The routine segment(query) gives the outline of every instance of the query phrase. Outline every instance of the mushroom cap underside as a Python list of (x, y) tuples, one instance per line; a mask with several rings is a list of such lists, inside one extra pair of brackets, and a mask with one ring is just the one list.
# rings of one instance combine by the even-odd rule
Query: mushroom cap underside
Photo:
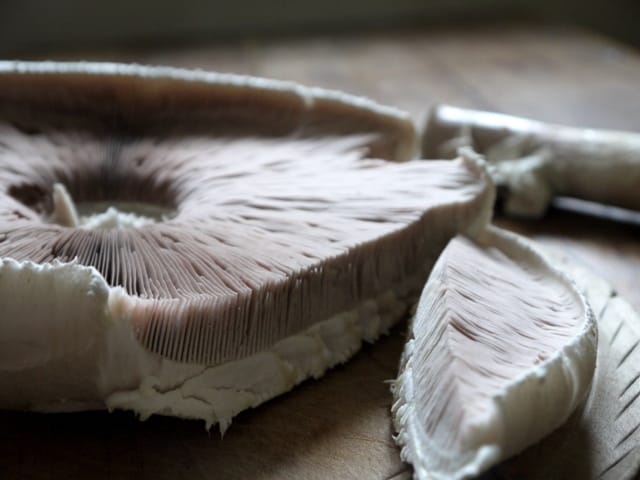
[[(95, 268), (112, 288), (122, 287), (127, 295), (126, 306), (140, 341), (151, 350), (181, 361), (210, 364), (246, 356), (412, 277), (418, 287), (431, 266), (419, 260), (433, 256), (452, 235), (488, 219), (493, 192), (484, 172), (470, 155), (455, 162), (399, 162), (414, 140), (412, 126), (401, 113), (352, 97), (263, 80), (143, 67), (5, 63), (0, 68), (0, 257), (43, 264), (75, 261)], [(53, 185), (63, 183), (77, 202), (152, 204), (171, 212), (166, 216), (134, 228), (72, 228), (51, 222)], [(214, 339), (203, 348), (202, 337)]]

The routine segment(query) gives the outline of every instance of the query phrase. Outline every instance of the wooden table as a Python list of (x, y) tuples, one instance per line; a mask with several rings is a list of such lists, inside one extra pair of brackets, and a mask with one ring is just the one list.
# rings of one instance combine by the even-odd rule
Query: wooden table
[[(292, 392), (236, 418), (223, 440), (215, 430), (207, 434), (202, 423), (155, 417), (141, 424), (129, 413), (96, 413), (57, 415), (0, 413), (0, 479), (191, 479), (396, 479), (411, 478), (410, 468), (402, 463), (392, 439), (389, 410), (392, 399), (386, 382), (394, 378), (403, 342), (403, 325), (375, 345), (368, 345), (349, 363), (330, 372), (320, 381), (308, 381)], [(545, 120), (585, 126), (616, 128), (640, 131), (640, 56), (635, 52), (590, 33), (572, 29), (497, 26), (493, 28), (382, 33), (363, 36), (292, 38), (264, 42), (249, 40), (231, 44), (190, 49), (112, 53), (91, 58), (177, 65), (273, 77), (352, 92), (407, 109), (421, 122), (429, 106), (439, 101), (465, 107), (488, 109)], [(528, 223), (499, 218), (497, 222), (561, 250), (600, 273), (640, 310), (640, 222), (623, 223), (555, 210), (543, 221)]]

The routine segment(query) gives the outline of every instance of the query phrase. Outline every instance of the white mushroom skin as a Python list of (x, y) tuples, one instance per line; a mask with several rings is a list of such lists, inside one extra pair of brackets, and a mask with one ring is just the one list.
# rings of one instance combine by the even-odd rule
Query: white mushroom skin
[(461, 237), (452, 240), (438, 261), (423, 292), (415, 315), (410, 324), (409, 337), (402, 356), (400, 374), (393, 387), (395, 400), (392, 410), (402, 457), (413, 465), (417, 479), (454, 480), (475, 476), (536, 442), (561, 425), (584, 399), (590, 386), (595, 366), (597, 334), (596, 325), (590, 307), (571, 281), (515, 235), (491, 227), (476, 243)]
[(496, 185), (505, 188), (505, 212), (522, 217), (541, 217), (555, 196), (568, 196), (640, 211), (640, 133), (567, 127), (501, 114), (463, 109), (442, 105), (432, 109), (423, 137), (423, 154), (425, 158), (453, 158), (458, 146), (471, 146), (485, 156)]

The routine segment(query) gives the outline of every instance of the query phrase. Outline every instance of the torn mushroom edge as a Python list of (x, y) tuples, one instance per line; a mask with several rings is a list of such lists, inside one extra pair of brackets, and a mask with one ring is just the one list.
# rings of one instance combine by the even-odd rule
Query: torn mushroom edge
[(418, 130), (409, 113), (402, 110), (380, 104), (370, 99), (333, 90), (316, 87), (308, 87), (292, 82), (238, 74), (211, 72), (198, 69), (191, 70), (165, 66), (153, 66), (105, 62), (9, 61), (0, 61), (0, 76), (13, 74), (30, 75), (77, 75), (130, 77), (164, 79), (204, 84), (212, 86), (233, 87), (239, 90), (270, 92), (290, 94), (302, 101), (308, 112), (317, 107), (345, 108), (345, 114), (369, 114), (379, 122), (382, 128), (386, 125), (394, 129), (399, 136), (394, 160), (401, 161), (418, 158), (420, 149)]
[[(466, 478), (480, 474), (501, 461), (516, 454), (540, 440), (564, 423), (575, 409), (587, 398), (595, 370), (597, 347), (597, 323), (589, 303), (572, 278), (553, 265), (550, 258), (542, 253), (530, 240), (488, 224), (487, 229), (471, 240), (487, 244), (492, 244), (507, 253), (518, 252), (525, 255), (544, 268), (566, 285), (581, 303), (585, 316), (582, 330), (562, 348), (543, 362), (514, 379), (504, 392), (493, 398), (493, 420), (503, 421), (505, 416), (504, 405), (508, 405), (509, 399), (525, 389), (530, 385), (537, 385), (553, 371), (561, 371), (572, 383), (573, 398), (568, 399), (561, 417), (550, 423), (548, 431), (540, 432), (526, 444), (513, 446), (488, 444), (477, 449), (472, 461), (468, 462), (450, 478)], [(439, 474), (433, 475), (421, 450), (426, 447), (422, 443), (422, 439), (427, 437), (418, 421), (413, 400), (415, 395), (412, 376), (413, 358), (413, 317), (409, 322), (408, 338), (401, 357), (398, 377), (391, 385), (394, 400), (392, 406), (392, 418), (397, 434), (393, 437), (401, 450), (401, 459), (413, 465), (415, 478), (427, 480), (440, 478)], [(509, 429), (509, 425), (502, 425), (502, 433)], [(580, 367), (583, 361), (588, 363), (587, 369)]]
[[(307, 378), (319, 378), (330, 368), (346, 361), (360, 349), (363, 341), (372, 342), (391, 328), (406, 312), (406, 303), (397, 292), (387, 291), (372, 299), (365, 299), (353, 309), (333, 316), (294, 335), (284, 338), (265, 350), (238, 360), (215, 365), (187, 364), (170, 360), (146, 350), (137, 340), (130, 321), (132, 306), (135, 302), (122, 288), (109, 286), (98, 270), (74, 262), (37, 264), (29, 261), (19, 262), (12, 259), (0, 259), (0, 278), (5, 275), (26, 284), (33, 275), (47, 275), (49, 283), (55, 283), (57, 293), (66, 293), (67, 298), (57, 304), (67, 304), (83, 295), (99, 314), (93, 319), (80, 318), (71, 311), (67, 317), (56, 311), (53, 318), (60, 324), (51, 327), (58, 332), (67, 328), (67, 323), (80, 324), (85, 336), (79, 344), (58, 352), (55, 345), (43, 345), (43, 362), (21, 366), (0, 364), (0, 374), (18, 372), (24, 369), (47, 368), (47, 363), (62, 358), (72, 361), (85, 358), (89, 347), (93, 352), (95, 363), (82, 366), (82, 372), (104, 398), (103, 403), (97, 399), (88, 405), (75, 402), (33, 403), (29, 409), (44, 412), (103, 409), (118, 409), (133, 410), (143, 421), (154, 414), (169, 415), (205, 421), (207, 430), (217, 423), (222, 434), (231, 423), (232, 418), (241, 411), (254, 407), (289, 390)], [(32, 310), (37, 321), (45, 321), (52, 314), (47, 305), (38, 308), (37, 302)], [(0, 290), (0, 304), (15, 300), (2, 297), (6, 293)]]

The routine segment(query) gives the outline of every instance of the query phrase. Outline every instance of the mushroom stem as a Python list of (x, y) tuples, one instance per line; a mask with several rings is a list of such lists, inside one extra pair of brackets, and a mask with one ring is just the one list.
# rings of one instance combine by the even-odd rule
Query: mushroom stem
[(53, 191), (52, 195), (53, 201), (53, 206), (52, 221), (57, 224), (67, 227), (77, 227), (79, 223), (77, 211), (75, 205), (71, 196), (66, 188), (63, 184), (57, 183), (53, 185)]
[(470, 145), (477, 151), (485, 155), (495, 184), (505, 189), (505, 210), (511, 214), (530, 217), (541, 217), (554, 196), (568, 196), (617, 206), (630, 209), (640, 210), (638, 187), (640, 180), (640, 134), (632, 132), (612, 131), (561, 126), (500, 114), (463, 109), (442, 105), (433, 109), (423, 136), (423, 158), (455, 157), (459, 146)]

